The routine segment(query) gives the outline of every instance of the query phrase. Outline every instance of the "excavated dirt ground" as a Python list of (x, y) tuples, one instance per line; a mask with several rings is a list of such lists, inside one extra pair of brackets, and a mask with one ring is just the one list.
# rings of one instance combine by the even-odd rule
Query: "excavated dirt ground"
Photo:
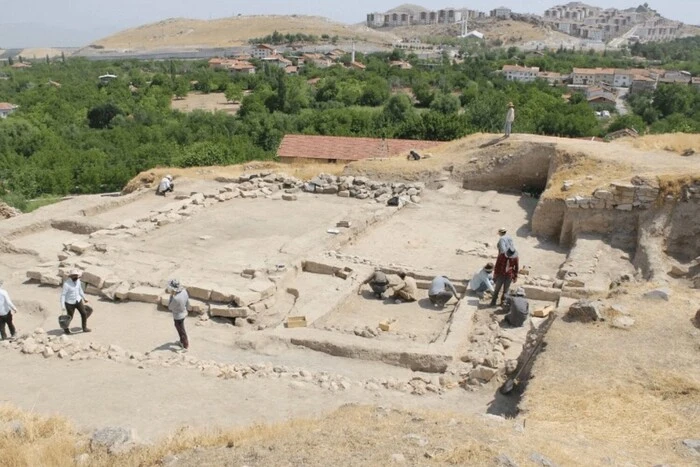
[[(0, 277), (20, 310), (14, 319), (22, 337), (18, 343), (0, 343), (4, 374), (1, 401), (27, 411), (66, 416), (83, 431), (111, 425), (134, 428), (143, 442), (157, 442), (184, 426), (195, 430), (322, 417), (307, 433), (284, 428), (262, 444), (280, 449), (177, 452), (168, 465), (271, 464), (324, 465), (319, 458), (295, 455), (290, 446), (308, 445), (325, 424), (344, 424), (344, 437), (325, 441), (340, 444), (348, 465), (386, 464), (394, 462), (509, 466), (502, 454), (522, 465), (546, 465), (546, 457), (561, 465), (694, 464), (695, 454), (682, 443), (700, 433), (699, 331), (691, 322), (699, 305), (689, 273), (695, 263), (669, 258), (649, 238), (681, 238), (687, 248), (694, 248), (675, 224), (692, 213), (691, 204), (655, 231), (644, 226), (655, 219), (656, 207), (639, 216), (639, 245), (617, 246), (600, 226), (591, 233), (579, 225), (570, 243), (531, 234), (538, 199), (517, 192), (517, 183), (507, 182), (498, 193), (499, 173), (541, 183), (547, 200), (562, 199), (558, 181), (577, 173), (575, 193), (587, 194), (601, 184), (656, 170), (675, 176), (698, 171), (691, 159), (675, 156), (661, 164), (660, 154), (639, 152), (622, 143), (591, 147), (587, 142), (521, 136), (480, 149), (494, 137), (480, 136), (447, 145), (423, 162), (369, 161), (351, 166), (347, 171), (381, 180), (421, 181), (426, 184), (419, 201), (398, 209), (368, 200), (298, 192), (287, 202), (275, 196), (200, 199), (190, 193), (224, 193), (225, 181), (214, 181), (210, 170), (189, 178), (182, 173), (175, 184), (182, 199), (156, 197), (148, 189), (121, 196), (77, 197), (1, 222)], [(496, 230), (507, 227), (529, 272), (518, 282), (528, 290), (532, 309), (558, 305), (558, 314), (524, 395), (501, 396), (496, 390), (518, 363), (531, 331), (545, 320), (533, 317), (525, 327), (513, 329), (502, 323), (503, 314), (470, 296), (439, 311), (428, 304), (426, 286), (432, 276), (445, 273), (459, 288), (488, 261), (495, 261)], [(54, 275), (68, 263), (107, 272), (103, 278), (140, 292), (121, 302), (90, 294), (95, 311), (89, 322), (94, 332), (63, 337), (57, 326), (60, 288), (27, 279), (28, 270)], [(186, 354), (177, 353), (171, 315), (155, 304), (167, 280), (176, 277), (204, 292), (230, 291), (233, 297), (256, 295), (244, 317), (222, 318), (194, 311), (186, 321), (192, 349)], [(419, 279), (420, 300), (400, 304), (357, 293), (359, 283), (378, 265), (391, 275), (402, 269)], [(603, 299), (606, 320), (587, 325), (561, 319), (578, 296)], [(609, 173), (585, 172), (596, 165), (549, 166), (529, 167), (527, 161), (592, 150)], [(381, 423), (370, 409), (344, 409), (324, 419), (331, 411), (349, 404), (381, 406)], [(654, 273), (654, 282), (646, 282), (633, 263), (638, 255)], [(284, 327), (290, 316), (306, 316), (308, 327), (291, 329)], [(469, 437), (445, 434), (462, 423), (469, 424)], [(114, 462), (133, 465), (135, 457), (109, 461), (96, 457), (101, 466)], [(364, 436), (368, 419), (378, 431), (370, 440)], [(654, 288), (663, 290), (660, 300), (643, 295)], [(469, 190), (482, 173), (489, 184)], [(188, 214), (173, 220), (172, 213), (180, 211), (181, 202)], [(91, 242), (88, 253), (70, 249)], [(352, 445), (372, 447), (359, 456)], [(379, 322), (391, 322), (390, 331), (379, 330)], [(341, 220), (350, 222), (351, 228), (336, 226)]]

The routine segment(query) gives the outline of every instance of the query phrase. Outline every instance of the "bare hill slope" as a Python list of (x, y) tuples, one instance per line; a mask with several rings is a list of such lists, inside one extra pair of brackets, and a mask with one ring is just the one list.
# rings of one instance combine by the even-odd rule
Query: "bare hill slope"
[(169, 19), (126, 30), (99, 40), (94, 43), (107, 49), (150, 49), (176, 47), (184, 48), (191, 47), (225, 47), (246, 45), (250, 39), (263, 37), (278, 31), (283, 34), (292, 33), (338, 36), (342, 39), (353, 38), (360, 41), (379, 44), (392, 42), (396, 38), (393, 34), (371, 30), (363, 26), (353, 26), (335, 22), (323, 17), (301, 16), (274, 16), (243, 16), (209, 20), (178, 18)]

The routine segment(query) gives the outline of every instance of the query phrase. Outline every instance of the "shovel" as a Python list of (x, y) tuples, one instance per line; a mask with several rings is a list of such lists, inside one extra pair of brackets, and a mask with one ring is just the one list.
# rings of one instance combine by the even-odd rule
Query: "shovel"
[(530, 353), (517, 372), (503, 384), (499, 391), (501, 394), (505, 395), (509, 394), (520, 381), (520, 377), (530, 365), (534, 358), (539, 352), (544, 341), (544, 337), (551, 326), (557, 314), (551, 314), (538, 337), (538, 341)]

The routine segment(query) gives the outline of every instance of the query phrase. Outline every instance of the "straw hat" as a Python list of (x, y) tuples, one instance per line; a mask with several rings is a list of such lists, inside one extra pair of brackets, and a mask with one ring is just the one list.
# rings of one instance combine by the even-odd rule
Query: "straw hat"
[(509, 102), (508, 105), (508, 107), (514, 107), (513, 103), (511, 102)]

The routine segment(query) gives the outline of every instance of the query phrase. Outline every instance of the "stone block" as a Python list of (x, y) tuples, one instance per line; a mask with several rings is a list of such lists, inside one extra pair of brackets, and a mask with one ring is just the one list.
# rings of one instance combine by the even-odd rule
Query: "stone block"
[(162, 293), (162, 289), (158, 288), (151, 287), (145, 286), (139, 286), (129, 291), (127, 296), (128, 300), (132, 301), (156, 304), (158, 304)]
[(26, 273), (26, 277), (31, 280), (40, 281), (43, 274), (44, 274), (48, 271), (42, 270), (32, 269), (34, 270), (28, 270)]
[(112, 275), (112, 272), (104, 268), (96, 266), (89, 266), (83, 273), (81, 277), (82, 281), (95, 287), (101, 289), (104, 285), (105, 280)]
[(103, 296), (102, 295), (101, 289), (97, 287), (90, 284), (87, 284), (85, 288), (85, 293), (89, 295), (99, 296)]
[(598, 301), (580, 300), (571, 305), (567, 314), (567, 316), (570, 320), (574, 321), (585, 322), (598, 321), (602, 319), (602, 303)]
[(204, 203), (205, 199), (205, 195), (202, 193), (194, 193), (190, 196), (190, 200), (192, 204), (197, 205), (201, 205)]
[(214, 302), (223, 303), (229, 303), (233, 301), (236, 294), (236, 290), (221, 288), (211, 290), (210, 300)]
[(259, 197), (258, 196), (258, 192), (256, 191), (242, 191), (241, 194), (242, 198), (250, 199)]
[(469, 373), (469, 377), (472, 378), (487, 382), (497, 375), (498, 370), (481, 365), (480, 365), (475, 368)]
[(159, 299), (159, 305), (166, 308), (168, 307), (170, 300), (170, 294), (161, 294), (160, 298)]
[(626, 204), (619, 204), (615, 206), (615, 209), (622, 211), (632, 211), (633, 207), (634, 206), (630, 203)]
[(209, 313), (212, 317), (235, 318), (246, 318), (248, 315), (249, 309), (245, 307), (231, 307), (223, 305), (215, 305), (213, 304), (209, 306)]
[(118, 300), (124, 300), (128, 299), (128, 295), (130, 291), (130, 284), (126, 282), (122, 282), (117, 286), (115, 287), (114, 294), (114, 298)]
[(350, 197), (350, 191), (348, 190), (342, 190), (338, 192), (338, 195), (339, 197), (348, 198)]
[(249, 290), (260, 294), (262, 300), (273, 296), (276, 290), (276, 287), (274, 283), (268, 280), (260, 280), (256, 280), (247, 285)]
[(243, 291), (241, 292), (237, 292), (234, 294), (233, 301), (240, 307), (245, 307), (250, 305), (250, 304), (258, 302), (262, 300), (261, 294), (257, 292), (251, 291)]
[(190, 298), (198, 299), (202, 300), (207, 301), (211, 299), (212, 288), (205, 286), (196, 286), (188, 286), (187, 289)]
[(296, 201), (297, 199), (297, 195), (291, 194), (283, 194), (282, 197), (283, 200), (288, 201)]
[(649, 291), (644, 294), (644, 298), (651, 299), (662, 300), (669, 301), (671, 293), (670, 289), (663, 288), (661, 289), (657, 289)]
[(62, 280), (60, 276), (53, 272), (48, 272), (42, 274), (39, 280), (40, 283), (44, 285), (51, 286), (60, 287), (62, 284)]
[(561, 290), (556, 288), (535, 286), (531, 285), (524, 285), (523, 288), (526, 294), (526, 298), (533, 300), (548, 301), (554, 302), (558, 301), (561, 296)]
[(249, 309), (255, 313), (260, 313), (266, 310), (267, 308), (266, 304), (265, 303), (261, 301), (261, 302), (254, 303), (248, 306)]
[(209, 310), (209, 306), (206, 302), (199, 300), (190, 298), (189, 302), (188, 311), (193, 314), (199, 315), (204, 314)]
[(606, 200), (612, 200), (614, 196), (613, 193), (607, 190), (598, 189), (593, 193), (593, 197), (597, 199)]
[(303, 271), (311, 273), (320, 274), (334, 275), (340, 268), (335, 266), (314, 261), (304, 261), (302, 264)]
[(92, 249), (93, 245), (90, 243), (86, 241), (77, 241), (72, 243), (71, 243), (69, 247), (69, 250), (78, 254), (82, 254), (91, 249)]

